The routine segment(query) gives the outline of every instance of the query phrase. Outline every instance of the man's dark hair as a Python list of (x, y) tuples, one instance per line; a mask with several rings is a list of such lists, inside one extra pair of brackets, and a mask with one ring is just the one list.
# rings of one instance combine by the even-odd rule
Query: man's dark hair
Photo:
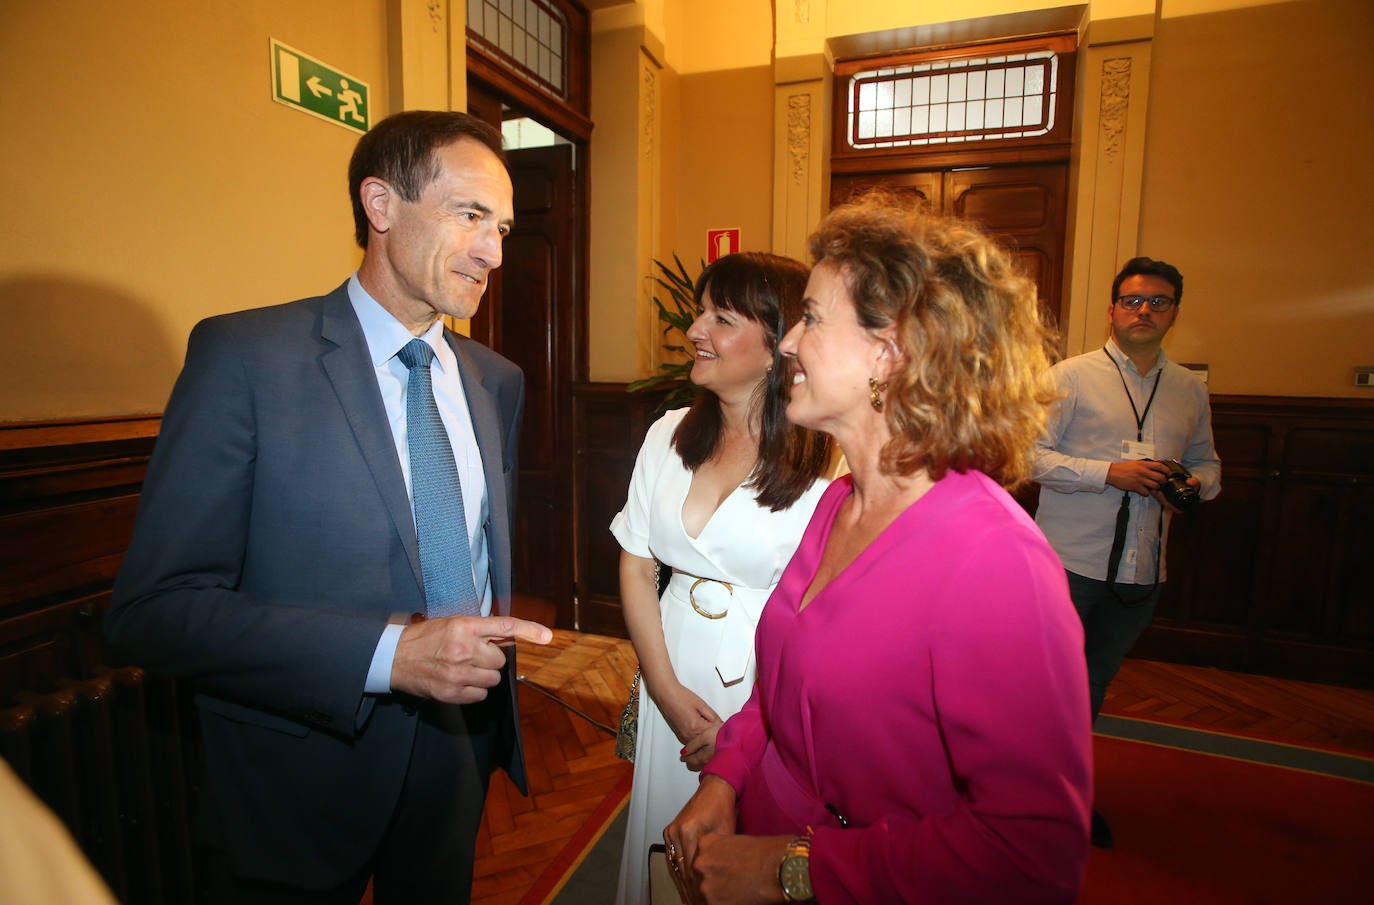
[(425, 187), (439, 175), (440, 165), (435, 155), (436, 150), (464, 138), (475, 140), (487, 147), (506, 165), (507, 159), (500, 131), (484, 121), (465, 113), (444, 111), (406, 111), (384, 118), (359, 140), (350, 160), (349, 171), (349, 189), (355, 225), (355, 237), (359, 246), (365, 249), (368, 243), (368, 222), (360, 195), (361, 183), (369, 177), (379, 178), (396, 190), (405, 201), (416, 202)]
[(1114, 304), (1118, 296), (1121, 284), (1130, 277), (1139, 275), (1158, 277), (1170, 283), (1175, 293), (1175, 304), (1180, 304), (1183, 293), (1183, 276), (1177, 268), (1166, 262), (1142, 256), (1128, 260), (1113, 282), (1111, 299)]

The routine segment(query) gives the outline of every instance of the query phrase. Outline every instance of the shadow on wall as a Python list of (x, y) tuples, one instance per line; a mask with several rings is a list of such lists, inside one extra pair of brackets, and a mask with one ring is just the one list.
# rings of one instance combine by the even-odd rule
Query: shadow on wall
[(167, 337), (165, 327), (145, 302), (110, 286), (58, 276), (34, 275), (0, 280), (0, 323), (4, 323), (4, 341), (0, 345), (0, 421), (46, 421), (162, 412), (184, 355)]

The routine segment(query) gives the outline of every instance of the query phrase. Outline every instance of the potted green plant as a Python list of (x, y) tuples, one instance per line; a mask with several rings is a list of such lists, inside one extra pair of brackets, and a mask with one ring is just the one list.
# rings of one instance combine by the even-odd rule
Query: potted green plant
[(657, 260), (653, 262), (659, 273), (654, 279), (667, 293), (669, 304), (657, 294), (652, 298), (665, 340), (661, 348), (666, 352), (676, 353), (687, 358), (662, 362), (651, 376), (631, 382), (627, 388), (629, 392), (660, 392), (664, 394), (655, 409), (656, 414), (690, 404), (697, 390), (690, 380), (692, 358), (684, 337), (697, 315), (694, 304), (695, 280), (689, 275), (679, 257), (674, 253), (675, 269)]

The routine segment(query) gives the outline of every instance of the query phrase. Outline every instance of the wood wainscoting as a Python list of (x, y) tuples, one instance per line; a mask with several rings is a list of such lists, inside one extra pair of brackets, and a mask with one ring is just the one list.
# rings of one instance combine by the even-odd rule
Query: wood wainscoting
[(156, 416), (84, 422), (0, 425), (0, 754), (62, 820), (121, 902), (143, 904), (192, 902), (195, 888), (189, 818), (194, 754), (194, 728), (182, 688), (174, 681), (147, 676), (137, 667), (116, 668), (106, 656), (100, 628), (116, 573), (132, 532), (140, 489), (159, 425)]
[(628, 637), (621, 611), (618, 570), (620, 547), (609, 531), (611, 521), (624, 505), (637, 454), (649, 426), (657, 419), (656, 407), (662, 397), (654, 393), (629, 393), (624, 383), (582, 383), (573, 387), (574, 452), (574, 538), (576, 567), (574, 617), (570, 624), (560, 620), (559, 627), (623, 638)]
[(1374, 460), (1374, 400), (1236, 396), (1212, 396), (1214, 439), (1223, 464), (1221, 496), (1173, 522), (1167, 557), (1169, 577), (1154, 623), (1132, 652), (1137, 657), (1374, 689)]
[(23, 690), (51, 691), (59, 678), (90, 678), (103, 665), (100, 624), (117, 570), (132, 533), (140, 489), (161, 419), (157, 417), (84, 422), (0, 425), (0, 707), (12, 705), (14, 693)]

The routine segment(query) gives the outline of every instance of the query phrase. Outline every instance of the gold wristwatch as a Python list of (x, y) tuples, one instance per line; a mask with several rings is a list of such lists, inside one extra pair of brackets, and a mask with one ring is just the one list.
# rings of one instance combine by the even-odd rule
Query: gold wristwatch
[(801, 905), (814, 905), (815, 901), (810, 879), (809, 861), (811, 837), (807, 835), (794, 839), (788, 846), (778, 870), (778, 877), (786, 902)]

